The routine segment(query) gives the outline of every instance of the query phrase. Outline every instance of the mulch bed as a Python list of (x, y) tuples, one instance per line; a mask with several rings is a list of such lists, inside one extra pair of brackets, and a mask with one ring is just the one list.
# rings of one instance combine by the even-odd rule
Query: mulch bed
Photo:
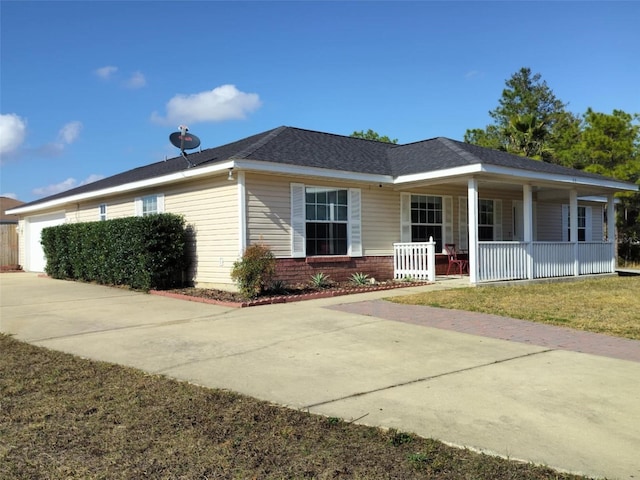
[(264, 295), (252, 300), (248, 300), (237, 293), (215, 289), (198, 288), (194, 287), (162, 291), (158, 290), (150, 290), (151, 294), (191, 301), (239, 308), (271, 304), (295, 302), (299, 301), (332, 297), (354, 294), (424, 285), (430, 284), (428, 282), (389, 281), (371, 285), (359, 286), (348, 284), (340, 284), (321, 289), (304, 286), (289, 288), (286, 293), (280, 293), (272, 295)]

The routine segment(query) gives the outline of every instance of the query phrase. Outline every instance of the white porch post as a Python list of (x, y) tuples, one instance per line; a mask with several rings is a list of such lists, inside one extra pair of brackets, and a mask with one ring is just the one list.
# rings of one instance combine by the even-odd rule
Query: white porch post
[(527, 260), (527, 278), (532, 280), (534, 269), (534, 259), (532, 253), (533, 231), (533, 204), (532, 187), (528, 184), (523, 184), (523, 222), (524, 226), (523, 231), (523, 240), (526, 244)]
[(579, 276), (578, 240), (578, 213), (577, 194), (577, 190), (571, 188), (570, 193), (570, 203), (569, 207), (570, 215), (570, 236), (569, 240), (573, 245), (574, 267), (574, 276)]
[(617, 265), (617, 236), (615, 216), (615, 212), (614, 195), (610, 193), (607, 197), (607, 239), (611, 244), (611, 272), (615, 272)]
[(470, 283), (475, 285), (478, 281), (478, 184), (477, 179), (471, 177), (468, 181), (468, 221), (469, 225), (468, 240), (469, 264), (469, 269)]

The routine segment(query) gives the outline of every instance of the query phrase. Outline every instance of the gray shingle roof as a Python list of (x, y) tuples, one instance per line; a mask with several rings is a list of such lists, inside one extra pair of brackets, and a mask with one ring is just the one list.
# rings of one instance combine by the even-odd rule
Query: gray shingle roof
[(189, 169), (236, 159), (263, 161), (282, 164), (372, 174), (388, 175), (393, 177), (477, 164), (482, 164), (509, 167), (527, 171), (604, 179), (604, 177), (469, 144), (441, 137), (403, 145), (390, 144), (333, 134), (282, 126), (232, 143), (188, 154), (188, 162), (180, 156), (123, 172), (101, 180), (22, 205), (29, 206), (78, 194), (116, 187), (121, 185), (167, 175)]

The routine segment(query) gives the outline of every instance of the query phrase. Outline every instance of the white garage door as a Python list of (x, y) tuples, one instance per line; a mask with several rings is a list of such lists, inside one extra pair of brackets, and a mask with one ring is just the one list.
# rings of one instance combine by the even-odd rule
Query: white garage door
[(63, 211), (58, 213), (31, 217), (25, 219), (25, 270), (35, 272), (45, 272), (46, 261), (41, 243), (41, 233), (44, 228), (59, 225), (65, 223), (65, 215)]

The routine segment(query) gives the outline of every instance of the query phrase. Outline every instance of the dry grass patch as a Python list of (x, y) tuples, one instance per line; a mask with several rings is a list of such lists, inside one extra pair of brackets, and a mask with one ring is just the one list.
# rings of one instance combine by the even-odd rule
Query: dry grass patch
[(640, 276), (626, 276), (574, 281), (513, 286), (465, 288), (425, 293), (387, 299), (393, 302), (488, 313), (509, 317), (562, 326), (588, 331), (633, 339), (640, 340)]
[(276, 406), (230, 392), (203, 388), (115, 365), (87, 360), (19, 342), (5, 335), (0, 337), (0, 479), (110, 479), (333, 479), (556, 479), (575, 480), (583, 477), (558, 473), (549, 469), (452, 448), (434, 440), (423, 439), (411, 434), (356, 425), (334, 418), (327, 418)]

